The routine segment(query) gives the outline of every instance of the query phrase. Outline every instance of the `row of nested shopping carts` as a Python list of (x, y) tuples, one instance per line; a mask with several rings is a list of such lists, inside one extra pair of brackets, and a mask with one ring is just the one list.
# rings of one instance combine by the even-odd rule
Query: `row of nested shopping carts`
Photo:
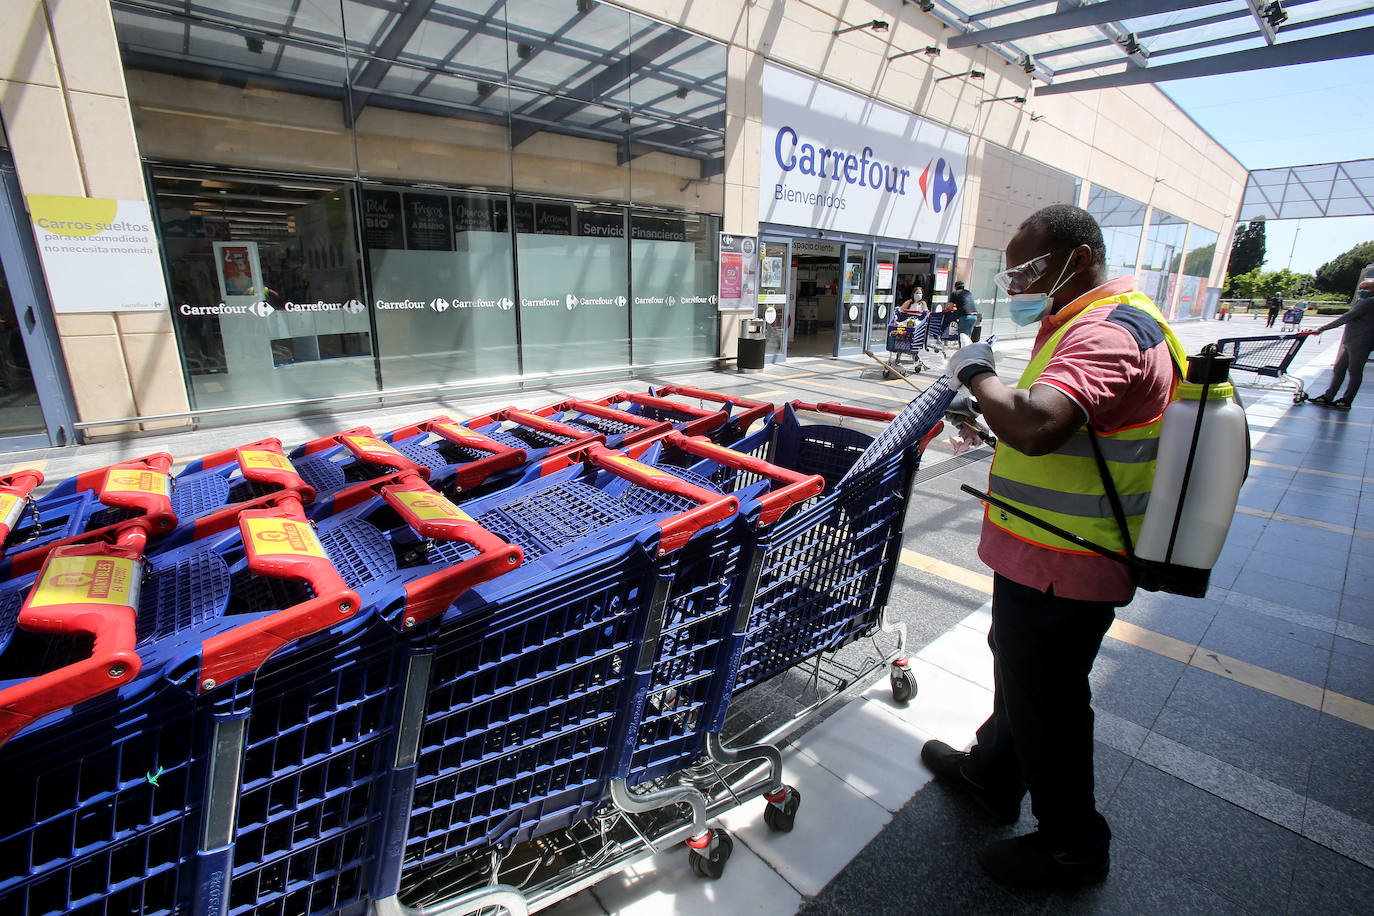
[[(901, 642), (883, 618), (916, 467), (952, 392), (941, 380), (898, 415), (831, 404), (772, 405), (683, 387), (495, 412), (460, 423), (442, 416), (384, 433), (357, 427), (286, 449), (271, 438), (193, 460), (176, 474), (166, 452), (86, 472), (46, 490), (33, 470), (0, 477), (0, 781), (0, 914), (215, 915), (524, 912), (551, 904), (640, 858), (685, 842), (695, 872), (717, 878), (730, 854), (731, 838), (707, 818), (762, 795), (770, 828), (792, 830), (801, 796), (783, 782), (776, 737), (867, 676), (887, 668), (898, 700), (915, 693)], [(759, 698), (789, 677), (815, 694), (759, 741)], [(858, 663), (843, 660), (864, 637), (876, 647)]]

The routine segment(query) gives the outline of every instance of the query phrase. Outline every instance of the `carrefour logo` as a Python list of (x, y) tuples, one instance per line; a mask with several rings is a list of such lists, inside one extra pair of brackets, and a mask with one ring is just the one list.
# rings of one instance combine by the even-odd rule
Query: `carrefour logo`
[(503, 310), (510, 310), (514, 304), (513, 300), (509, 298), (500, 298), (497, 303), (498, 307)]
[(946, 205), (952, 201), (958, 190), (957, 184), (953, 171), (943, 157), (928, 164), (919, 178), (919, 184), (924, 198), (937, 214)]
[(566, 310), (574, 310), (579, 303), (578, 297), (572, 294), (567, 294), (565, 301)]
[(441, 298), (434, 298), (429, 304), (430, 308), (438, 313), (442, 313), (446, 311), (450, 308), (450, 303), (448, 300)]

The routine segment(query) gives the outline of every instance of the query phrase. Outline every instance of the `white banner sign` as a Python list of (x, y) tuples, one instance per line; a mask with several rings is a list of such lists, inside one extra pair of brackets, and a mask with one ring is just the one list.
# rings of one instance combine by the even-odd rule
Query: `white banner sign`
[(148, 203), (139, 201), (39, 195), (26, 196), (34, 234), (55, 313), (161, 310), (168, 307), (162, 268)]
[(952, 245), (958, 242), (967, 159), (968, 135), (871, 100), (784, 67), (766, 63), (763, 78), (763, 119), (761, 145), (760, 220), (768, 222)]

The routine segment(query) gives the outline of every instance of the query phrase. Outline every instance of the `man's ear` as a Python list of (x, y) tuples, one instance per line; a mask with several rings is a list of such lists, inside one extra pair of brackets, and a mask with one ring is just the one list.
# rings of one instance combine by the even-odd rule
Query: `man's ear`
[(1092, 254), (1090, 246), (1083, 244), (1074, 249), (1069, 260), (1069, 268), (1070, 272), (1080, 272), (1086, 270), (1091, 266), (1092, 258)]

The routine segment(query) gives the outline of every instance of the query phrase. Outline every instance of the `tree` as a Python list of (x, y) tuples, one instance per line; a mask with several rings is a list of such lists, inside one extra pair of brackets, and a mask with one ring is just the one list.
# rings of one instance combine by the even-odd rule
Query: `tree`
[(1228, 263), (1227, 274), (1228, 278), (1234, 278), (1260, 268), (1264, 263), (1266, 251), (1264, 220), (1254, 220), (1248, 223), (1238, 223)]
[(1374, 241), (1368, 241), (1355, 246), (1318, 268), (1315, 274), (1317, 288), (1326, 292), (1339, 293), (1345, 296), (1350, 296), (1357, 285), (1364, 267), (1374, 262)]

